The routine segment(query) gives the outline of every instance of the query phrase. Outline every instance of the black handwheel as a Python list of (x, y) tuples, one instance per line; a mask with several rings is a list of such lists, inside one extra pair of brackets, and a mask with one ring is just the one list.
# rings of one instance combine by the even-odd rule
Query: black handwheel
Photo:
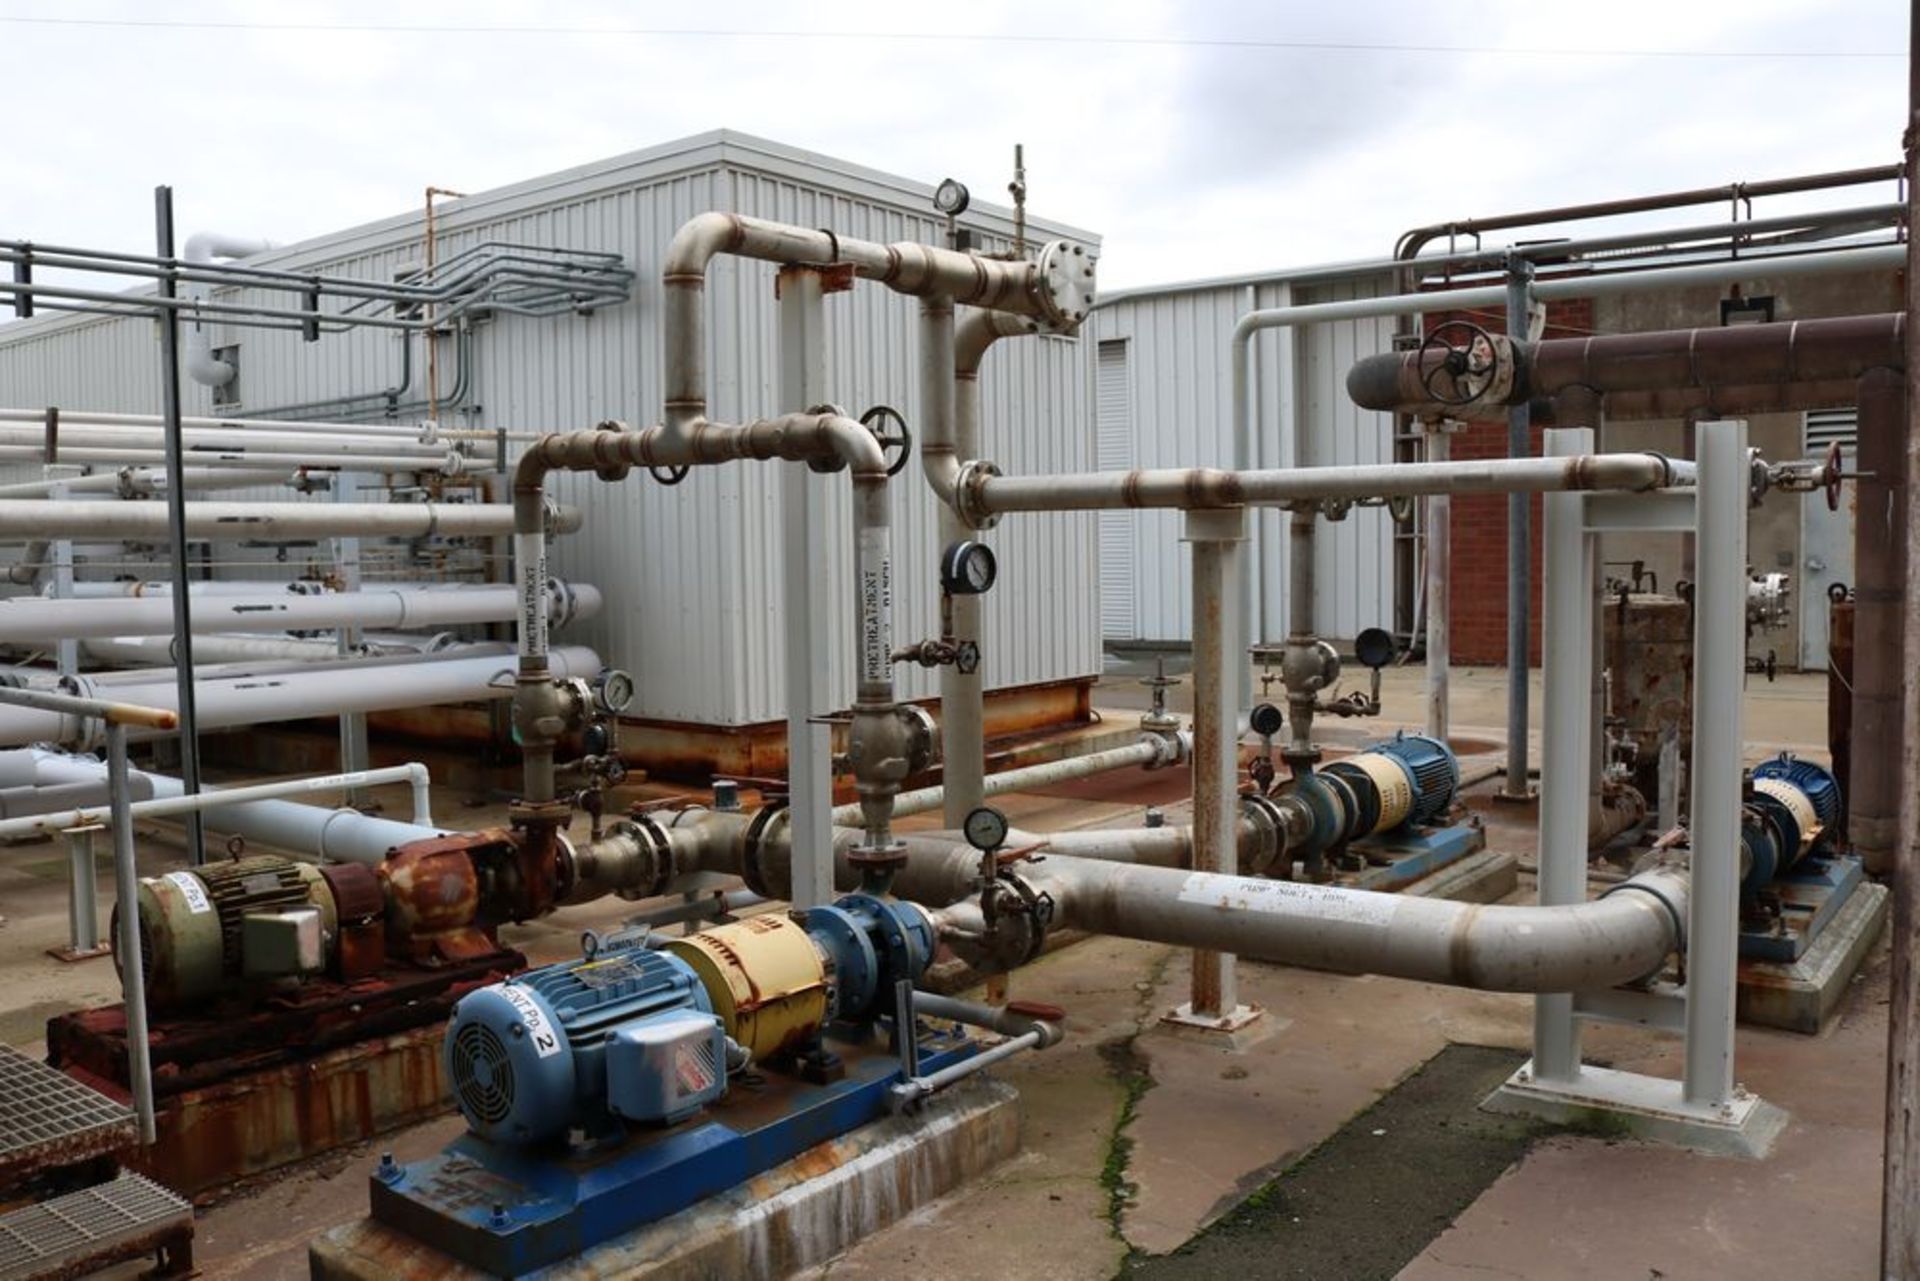
[(1835, 441), (1830, 444), (1824, 460), (1824, 490), (1827, 505), (1830, 511), (1838, 511), (1841, 494), (1843, 456), (1840, 443)]
[(897, 449), (897, 456), (892, 456), (887, 468), (888, 476), (895, 476), (907, 465), (912, 445), (912, 435), (903, 417), (898, 411), (887, 405), (876, 405), (865, 411), (858, 420), (872, 433), (884, 452), (890, 454)]
[(1831, 602), (1840, 603), (1849, 599), (1851, 592), (1846, 584), (1839, 582), (1832, 582), (1827, 589), (1827, 594)]
[(654, 480), (664, 486), (674, 486), (684, 481), (691, 469), (691, 464), (663, 467), (649, 463), (648, 471)]
[[(1422, 387), (1435, 403), (1464, 406), (1480, 398), (1489, 384), (1498, 360), (1494, 338), (1484, 327), (1465, 321), (1455, 320), (1441, 323), (1425, 337), (1416, 355), (1416, 368), (1420, 370)], [(1438, 375), (1445, 372), (1453, 388), (1442, 392)], [(1427, 359), (1430, 350), (1443, 354), (1430, 366)], [(1465, 340), (1457, 344), (1448, 339), (1455, 334)], [(1474, 379), (1482, 380), (1478, 391), (1471, 388)]]

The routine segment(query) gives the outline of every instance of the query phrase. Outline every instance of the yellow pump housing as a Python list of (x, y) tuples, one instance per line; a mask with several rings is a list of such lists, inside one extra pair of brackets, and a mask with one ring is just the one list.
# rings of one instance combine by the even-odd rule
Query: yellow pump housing
[(709, 995), (713, 1012), (720, 1017), (729, 1036), (761, 1060), (797, 1047), (820, 1028), (827, 1014), (829, 997), (825, 962), (808, 931), (784, 915), (768, 914), (666, 941), (662, 946), (692, 967)]

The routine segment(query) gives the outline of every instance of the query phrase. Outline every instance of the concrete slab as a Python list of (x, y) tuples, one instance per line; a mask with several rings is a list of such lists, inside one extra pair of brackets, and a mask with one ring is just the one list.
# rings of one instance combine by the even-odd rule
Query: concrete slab
[(1838, 1007), (1865, 957), (1879, 938), (1889, 914), (1890, 891), (1882, 885), (1867, 883), (1858, 885), (1801, 958), (1793, 963), (1742, 961), (1738, 971), (1736, 1014), (1741, 1022), (1818, 1035)]
[[(545, 1281), (576, 1281), (615, 1276), (668, 1281), (696, 1281), (716, 1277), (784, 1277), (827, 1258), (1017, 1154), (1021, 1141), (1016, 1093), (1006, 1085), (976, 1078), (932, 1098), (916, 1115), (892, 1117), (826, 1143), (737, 1188), (541, 1271)], [(485, 1275), (364, 1218), (323, 1234), (310, 1248), (312, 1275), (334, 1281), (389, 1281), (396, 1273), (477, 1280)]]
[(1750, 1092), (1737, 1088), (1729, 1102), (1711, 1109), (1686, 1102), (1680, 1081), (1586, 1065), (1574, 1083), (1544, 1082), (1535, 1078), (1529, 1061), (1483, 1102), (1482, 1107), (1497, 1114), (1534, 1117), (1555, 1124), (1681, 1147), (1706, 1154), (1758, 1159), (1766, 1157), (1789, 1119), (1783, 1111)]

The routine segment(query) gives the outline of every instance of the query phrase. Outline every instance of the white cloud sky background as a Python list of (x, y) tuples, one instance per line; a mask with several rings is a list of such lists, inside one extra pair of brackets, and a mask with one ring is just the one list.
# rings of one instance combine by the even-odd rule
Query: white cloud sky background
[[(1897, 160), (1905, 107), (1907, 6), (1897, 0), (1699, 0), (1695, 3), (1351, 0), (1338, 5), (1177, 0), (770, 3), (695, 4), (390, 0), (182, 0), (164, 5), (123, 0), (0, 0), (0, 104), (5, 108), (0, 236), (145, 252), (152, 247), (152, 187), (174, 185), (180, 235), (208, 228), (290, 242), (415, 208), (427, 183), (475, 192), (712, 128), (731, 127), (930, 182), (956, 175), (984, 199), (1003, 202), (1013, 142), (1026, 143), (1033, 212), (1104, 234), (1103, 288), (1387, 254), (1407, 227), (1454, 218)], [(1291, 41), (1469, 47), (1477, 52), (1293, 49), (1185, 43), (1088, 43), (1081, 36), (1144, 41)], [(284, 25), (597, 28), (597, 33), (271, 29)], [(642, 35), (606, 29), (697, 27), (768, 35)], [(119, 25), (144, 22), (241, 23), (227, 30)], [(41, 25), (30, 18), (88, 19), (116, 25)], [(956, 38), (975, 35), (1068, 38), (1009, 42)]]

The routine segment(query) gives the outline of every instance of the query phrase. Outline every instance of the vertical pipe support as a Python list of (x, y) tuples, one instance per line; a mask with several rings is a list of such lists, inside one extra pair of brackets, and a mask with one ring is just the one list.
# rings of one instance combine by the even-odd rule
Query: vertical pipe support
[[(1451, 496), (1438, 492), (1425, 500), (1426, 700), (1425, 733), (1444, 744), (1449, 738), (1451, 519)], [(1445, 462), (1450, 460), (1450, 434), (1455, 424), (1445, 419), (1432, 419), (1424, 424), (1427, 462)]]
[[(179, 312), (172, 306), (158, 308), (163, 400), (163, 419), (176, 662), (176, 684), (181, 780), (188, 795), (200, 792), (201, 782), (192, 647), (192, 631), (185, 504)], [(176, 296), (172, 188), (162, 185), (155, 191), (156, 235), (159, 256), (170, 263), (170, 269), (159, 277), (156, 288), (160, 299), (171, 300)], [(197, 867), (205, 861), (204, 827), (198, 810), (188, 813), (184, 825), (189, 863)]]
[(1905, 379), (1899, 371), (1881, 368), (1868, 371), (1858, 382), (1858, 479), (1855, 492), (1855, 593), (1852, 713), (1852, 742), (1875, 749), (1854, 751), (1845, 785), (1848, 808), (1848, 834), (1870, 873), (1893, 873), (1899, 833), (1900, 749), (1904, 736), (1901, 703), (1907, 680), (1901, 650), (1907, 553), (1904, 526), (1910, 497), (1905, 482), (1905, 447), (1908, 406)]
[[(790, 898), (795, 907), (816, 906), (833, 898), (832, 779), (831, 728), (823, 719), (832, 709), (832, 667), (827, 603), (813, 587), (832, 560), (827, 535), (825, 479), (804, 465), (781, 468), (782, 570), (785, 628), (784, 668), (787, 688), (788, 779), (793, 859)], [(826, 402), (828, 371), (824, 276), (819, 268), (789, 265), (780, 269), (776, 281), (779, 333), (779, 401), (788, 410), (809, 410)]]
[[(1585, 496), (1577, 491), (1546, 494), (1543, 504), (1544, 651), (1552, 657), (1544, 673), (1543, 747), (1538, 866), (1538, 902), (1544, 906), (1572, 905), (1585, 901), (1587, 850), (1586, 771), (1589, 753), (1590, 669), (1596, 658), (1591, 649), (1594, 590), (1590, 541), (1585, 519)], [(1536, 998), (1532, 1071), (1536, 1080), (1563, 1086), (1577, 1081), (1581, 1072), (1579, 1031), (1572, 994), (1550, 993)], [(1592, 453), (1594, 434), (1589, 428), (1553, 429), (1545, 436), (1545, 453), (1552, 458)], [(1520, 779), (1526, 781), (1523, 748)], [(1526, 615), (1520, 615), (1524, 639)]]
[[(370, 764), (367, 719), (365, 713), (347, 712), (338, 717), (339, 772), (348, 773), (367, 770)], [(333, 539), (333, 552), (343, 592), (358, 592), (362, 584), (360, 553), (361, 540), (356, 536), (341, 536)], [(362, 631), (357, 626), (343, 625), (335, 631), (336, 652), (343, 658), (351, 656), (361, 643)], [(346, 502), (355, 501), (358, 494), (358, 476), (344, 469), (336, 473), (333, 492), (335, 501)], [(371, 800), (364, 786), (349, 786), (343, 793), (341, 805), (360, 809)]]
[[(127, 746), (127, 725), (111, 719), (106, 725), (108, 786), (114, 854), (119, 954), (127, 958), (141, 957), (137, 883)], [(142, 1144), (150, 1147), (156, 1140), (151, 1059), (142, 965), (131, 963), (120, 966), (129, 1053), (129, 1078)]]
[(1689, 901), (1686, 1031), (1683, 1102), (1699, 1108), (1720, 1108), (1732, 1099), (1740, 862), (1747, 537), (1749, 490), (1746, 423), (1736, 420), (1700, 424), (1696, 549), (1694, 692), (1694, 741), (1690, 818), (1692, 892)]
[[(1528, 759), (1530, 642), (1528, 621), (1531, 608), (1531, 546), (1530, 497), (1523, 493), (1512, 493), (1507, 498), (1507, 661), (1508, 665), (1507, 768), (1503, 794), (1513, 801), (1530, 797)], [(1527, 337), (1533, 269), (1530, 261), (1515, 254), (1509, 258), (1507, 275), (1506, 332), (1515, 339)], [(1531, 404), (1524, 402), (1508, 409), (1508, 457), (1516, 458), (1530, 456)]]
[[(1232, 664), (1244, 665), (1241, 647), (1246, 632), (1239, 614), (1245, 599), (1239, 572), (1248, 521), (1244, 508), (1190, 510), (1184, 514), (1183, 538), (1192, 548), (1194, 741), (1192, 768), (1194, 870), (1232, 875), (1237, 871), (1239, 688)], [(1168, 1015), (1168, 1021), (1220, 1031), (1234, 1031), (1258, 1016), (1259, 1010), (1239, 1003), (1233, 954), (1198, 949), (1193, 953), (1191, 1000)]]
[(101, 827), (91, 824), (66, 830), (62, 835), (67, 845), (70, 876), (70, 937), (67, 949), (52, 949), (53, 955), (62, 960), (77, 960), (104, 954), (97, 913), (98, 882), (94, 840)]

